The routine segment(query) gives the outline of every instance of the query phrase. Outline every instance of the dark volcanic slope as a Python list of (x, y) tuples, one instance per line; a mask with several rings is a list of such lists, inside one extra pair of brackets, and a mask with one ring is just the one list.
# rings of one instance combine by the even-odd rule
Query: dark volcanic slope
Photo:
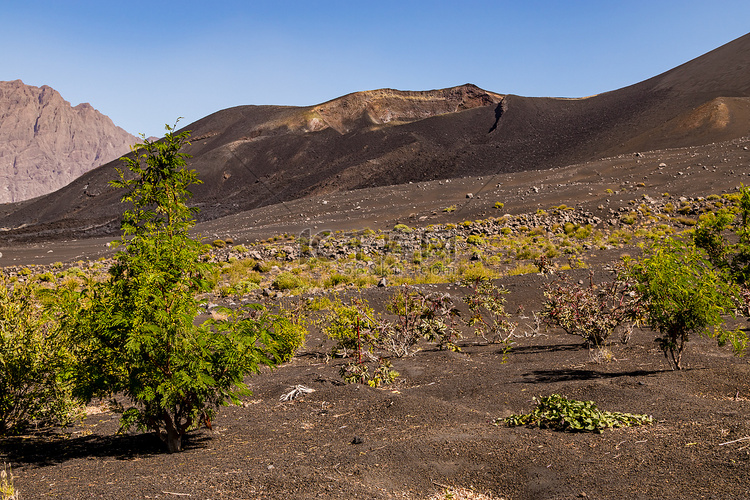
[[(195, 189), (195, 203), (202, 208), (201, 218), (208, 219), (314, 194), (423, 180), (557, 167), (633, 151), (705, 144), (747, 135), (750, 122), (750, 35), (745, 36), (662, 75), (626, 88), (583, 99), (532, 98), (491, 93), (470, 85), (430, 92), (400, 92), (389, 89), (357, 93), (312, 107), (241, 106), (217, 112), (188, 126), (195, 138), (189, 152), (195, 156), (190, 166), (198, 170), (204, 183)], [(8, 206), (5, 217), (0, 216), (0, 227), (13, 228), (26, 224), (25, 228), (5, 232), (8, 237), (20, 233), (84, 228), (91, 236), (116, 229), (119, 196), (106, 186), (114, 171), (109, 164), (82, 177), (68, 187), (19, 209)]]

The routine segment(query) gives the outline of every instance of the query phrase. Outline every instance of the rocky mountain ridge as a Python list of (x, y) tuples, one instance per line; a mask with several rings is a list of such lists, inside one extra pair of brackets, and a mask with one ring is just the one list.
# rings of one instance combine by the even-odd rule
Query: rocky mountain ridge
[(52, 192), (68, 184), (85, 173), (128, 152), (130, 146), (137, 142), (137, 138), (114, 124), (111, 119), (99, 112), (86, 102), (73, 107), (55, 90), (48, 86), (37, 87), (26, 85), (20, 80), (0, 83), (0, 203), (23, 201)]

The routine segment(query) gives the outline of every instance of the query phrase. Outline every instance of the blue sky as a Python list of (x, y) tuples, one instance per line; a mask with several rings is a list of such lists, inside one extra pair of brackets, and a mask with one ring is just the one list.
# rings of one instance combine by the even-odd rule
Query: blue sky
[(184, 125), (224, 108), (247, 104), (313, 105), (355, 91), (387, 87), (405, 90), (424, 90), (472, 83), (494, 92), (534, 96), (580, 97), (623, 87), (657, 75), (749, 32), (750, 4), (747, 0), (682, 1), (530, 0), (483, 2), (469, 1), (325, 1), (150, 1), (0, 1), (0, 80), (20, 79), (31, 86), (51, 85), (73, 104), (88, 102), (132, 134), (162, 135), (164, 125), (183, 115)]

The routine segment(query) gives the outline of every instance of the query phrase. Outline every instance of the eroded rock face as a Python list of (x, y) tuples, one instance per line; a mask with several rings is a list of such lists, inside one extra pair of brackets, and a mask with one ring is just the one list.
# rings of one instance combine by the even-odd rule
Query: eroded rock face
[(470, 84), (457, 87), (427, 91), (401, 91), (390, 89), (383, 89), (353, 93), (313, 107), (311, 112), (312, 116), (307, 128), (314, 131), (330, 127), (341, 133), (346, 133), (356, 126), (362, 120), (371, 125), (397, 124), (411, 122), (435, 116), (483, 106), (498, 104), (503, 99), (502, 95), (486, 91)]
[(64, 186), (84, 173), (127, 153), (131, 145), (136, 143), (137, 138), (113, 124), (110, 118), (100, 113), (86, 102), (73, 107), (56, 91), (48, 86), (37, 87), (25, 85), (20, 79), (9, 82), (0, 82), (0, 203), (20, 201), (52, 192)]

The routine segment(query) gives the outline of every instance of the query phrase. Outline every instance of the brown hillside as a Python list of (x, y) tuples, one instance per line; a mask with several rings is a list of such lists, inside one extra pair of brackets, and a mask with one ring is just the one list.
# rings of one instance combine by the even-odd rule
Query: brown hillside
[[(630, 152), (678, 146), (700, 145), (745, 136), (750, 128), (750, 71), (750, 35), (745, 36), (668, 72), (632, 86), (584, 99), (533, 98), (487, 92), (472, 85), (427, 92), (402, 92), (389, 89), (352, 94), (312, 107), (242, 106), (220, 111), (187, 126), (193, 134), (191, 167), (197, 169), (205, 183), (195, 189), (194, 201), (201, 209), (201, 219), (213, 219), (241, 211), (318, 194), (435, 179), (552, 168)], [(119, 195), (106, 186), (113, 173), (113, 165), (107, 165), (87, 174), (65, 188), (37, 202), (21, 207), (7, 207), (7, 216), (0, 218), (0, 227), (23, 229), (6, 232), (8, 236), (44, 230), (52, 233), (74, 228), (89, 236), (117, 230)]]

